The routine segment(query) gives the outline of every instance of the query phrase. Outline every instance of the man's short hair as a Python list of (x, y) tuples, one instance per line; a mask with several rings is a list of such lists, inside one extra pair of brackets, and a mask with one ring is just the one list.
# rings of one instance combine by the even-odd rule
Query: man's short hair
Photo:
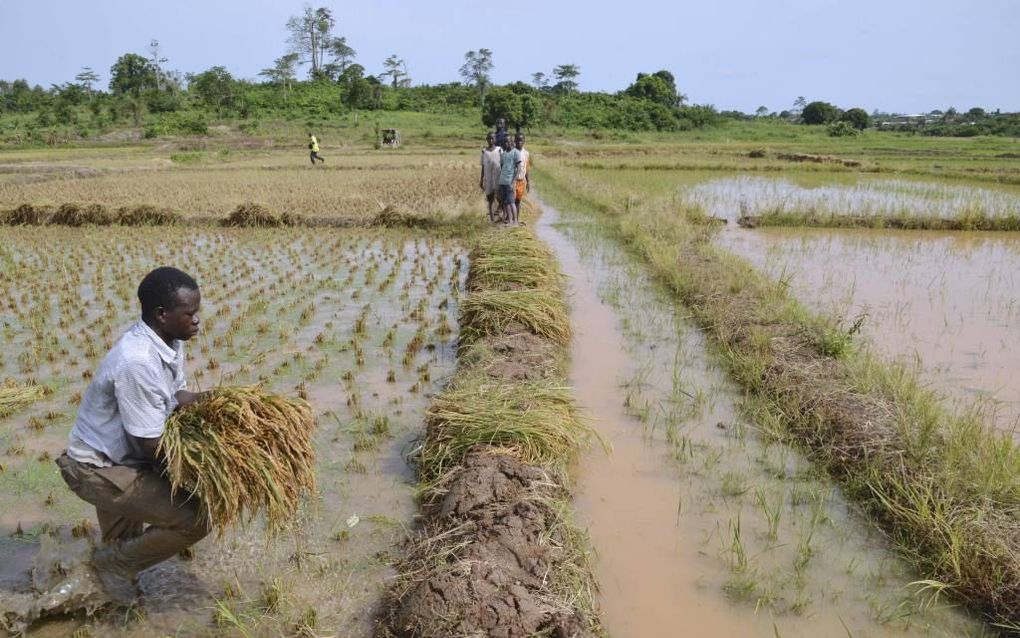
[(149, 317), (159, 306), (168, 309), (173, 308), (177, 300), (176, 296), (178, 289), (198, 290), (198, 284), (192, 277), (180, 270), (172, 267), (160, 267), (153, 270), (146, 275), (140, 284), (137, 293), (141, 306), (143, 317)]

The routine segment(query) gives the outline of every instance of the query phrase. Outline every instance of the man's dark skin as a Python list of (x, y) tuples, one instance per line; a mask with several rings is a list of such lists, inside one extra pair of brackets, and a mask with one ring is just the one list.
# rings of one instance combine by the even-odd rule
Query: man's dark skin
[[(187, 341), (198, 334), (200, 322), (199, 314), (201, 302), (200, 290), (181, 287), (174, 294), (174, 302), (171, 307), (158, 307), (147, 317), (143, 317), (143, 321), (169, 346), (173, 347), (173, 340)], [(156, 452), (160, 442), (159, 438), (143, 438), (129, 436), (149, 462), (156, 463)], [(180, 408), (204, 399), (209, 394), (206, 392), (198, 393), (182, 390), (174, 394)]]

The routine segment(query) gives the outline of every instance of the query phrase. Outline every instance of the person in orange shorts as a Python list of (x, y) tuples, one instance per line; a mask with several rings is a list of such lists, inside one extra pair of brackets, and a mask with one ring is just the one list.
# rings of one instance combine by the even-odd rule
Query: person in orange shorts
[(515, 137), (515, 147), (520, 154), (520, 162), (517, 167), (515, 186), (515, 199), (516, 209), (519, 215), (521, 201), (523, 200), (526, 193), (530, 192), (530, 153), (524, 148), (525, 142), (525, 136), (521, 133), (517, 133)]

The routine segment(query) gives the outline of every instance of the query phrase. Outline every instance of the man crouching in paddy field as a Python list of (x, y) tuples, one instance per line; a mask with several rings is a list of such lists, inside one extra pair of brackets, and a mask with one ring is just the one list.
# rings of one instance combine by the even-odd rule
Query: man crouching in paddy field
[(126, 331), (103, 359), (83, 397), (69, 439), (67, 451), (56, 461), (63, 479), (76, 495), (95, 506), (104, 545), (93, 553), (93, 569), (107, 595), (114, 603), (128, 605), (136, 598), (135, 576), (140, 572), (177, 554), (205, 537), (211, 529), (199, 498), (183, 493), (172, 494), (169, 480), (164, 476), (156, 454), (167, 418), (178, 408), (203, 399), (205, 394), (186, 391), (183, 343), (199, 333), (200, 290), (194, 279), (178, 269), (162, 266), (145, 275), (138, 289), (142, 318)]

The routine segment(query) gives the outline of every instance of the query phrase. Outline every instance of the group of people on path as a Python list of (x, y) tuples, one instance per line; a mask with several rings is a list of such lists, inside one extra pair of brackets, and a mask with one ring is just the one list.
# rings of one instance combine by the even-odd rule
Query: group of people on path
[(530, 154), (525, 148), (525, 135), (518, 132), (512, 138), (506, 129), (506, 122), (504, 118), (499, 118), (496, 123), (496, 131), (487, 133), (486, 146), (481, 153), (481, 166), (480, 187), (485, 194), (488, 204), (488, 214), (491, 222), (516, 226), (519, 222), (519, 213), (520, 205), (526, 193), (530, 192)]

